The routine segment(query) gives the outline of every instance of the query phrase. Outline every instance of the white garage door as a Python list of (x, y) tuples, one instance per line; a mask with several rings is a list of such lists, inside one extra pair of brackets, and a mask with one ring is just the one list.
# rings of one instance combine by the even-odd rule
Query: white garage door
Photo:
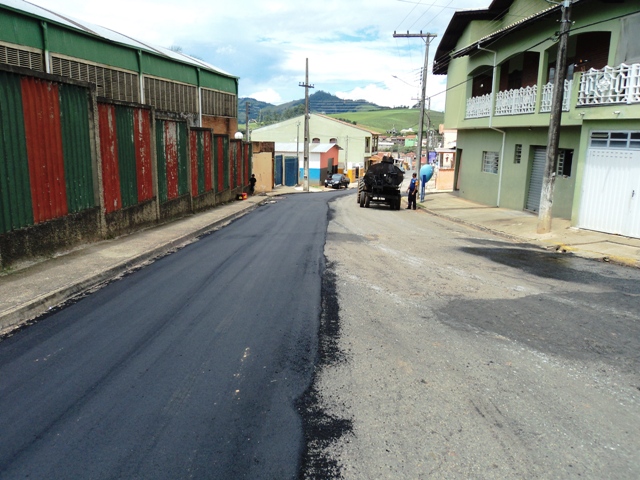
[(578, 227), (593, 230), (633, 237), (640, 238), (640, 145), (640, 132), (592, 132), (586, 160), (582, 185)]

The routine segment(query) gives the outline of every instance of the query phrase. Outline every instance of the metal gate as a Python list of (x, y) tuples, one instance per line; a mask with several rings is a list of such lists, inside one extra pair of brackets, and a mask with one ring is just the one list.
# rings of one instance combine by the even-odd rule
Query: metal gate
[(534, 153), (529, 184), (527, 199), (525, 209), (534, 212), (538, 212), (539, 208), (546, 160), (546, 147), (534, 147)]
[(285, 186), (295, 186), (298, 182), (298, 157), (285, 157), (284, 161), (285, 163)]
[(632, 237), (640, 238), (640, 202), (638, 198), (640, 194), (640, 149), (622, 148), (590, 148), (587, 153), (582, 184), (580, 207), (578, 218), (578, 227), (593, 230)]
[(274, 167), (275, 171), (275, 185), (282, 185), (283, 183), (283, 155), (275, 155), (275, 163)]

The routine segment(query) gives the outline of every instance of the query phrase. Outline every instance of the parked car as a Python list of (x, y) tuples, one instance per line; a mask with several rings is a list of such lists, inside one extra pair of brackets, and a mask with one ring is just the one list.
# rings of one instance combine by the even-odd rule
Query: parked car
[(343, 174), (337, 174), (333, 174), (329, 177), (325, 179), (325, 187), (330, 187), (338, 189), (344, 186), (344, 188), (348, 188), (350, 181), (349, 177)]

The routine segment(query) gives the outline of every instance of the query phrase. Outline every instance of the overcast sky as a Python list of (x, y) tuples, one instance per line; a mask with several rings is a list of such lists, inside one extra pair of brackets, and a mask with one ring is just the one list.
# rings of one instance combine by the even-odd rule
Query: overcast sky
[(309, 60), (309, 83), (315, 87), (310, 93), (322, 90), (346, 99), (363, 99), (384, 106), (390, 107), (415, 104), (420, 95), (420, 75), (424, 60), (425, 42), (418, 38), (394, 38), (392, 33), (425, 32), (437, 34), (430, 47), (427, 93), (433, 109), (443, 109), (446, 77), (431, 75), (431, 64), (438, 44), (455, 10), (489, 7), (491, 0), (221, 0), (116, 0), (98, 1), (76, 0), (30, 0), (36, 5), (107, 28), (151, 44), (167, 47), (180, 46), (184, 53), (197, 57), (239, 78), (239, 95), (275, 104), (304, 98), (304, 89), (298, 85), (305, 81), (305, 58)]

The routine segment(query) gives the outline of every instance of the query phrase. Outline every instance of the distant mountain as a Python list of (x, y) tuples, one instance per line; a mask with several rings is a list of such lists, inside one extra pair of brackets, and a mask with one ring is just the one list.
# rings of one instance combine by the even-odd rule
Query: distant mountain
[[(238, 123), (242, 124), (246, 123), (245, 115), (247, 110), (245, 105), (248, 101), (250, 105), (249, 112), (249, 121), (254, 120), (260, 122), (278, 121), (300, 115), (304, 113), (304, 99), (292, 101), (278, 106), (245, 97), (238, 100)], [(388, 109), (388, 107), (382, 107), (364, 100), (345, 100), (324, 91), (317, 91), (309, 96), (309, 109), (311, 113), (333, 114)]]

